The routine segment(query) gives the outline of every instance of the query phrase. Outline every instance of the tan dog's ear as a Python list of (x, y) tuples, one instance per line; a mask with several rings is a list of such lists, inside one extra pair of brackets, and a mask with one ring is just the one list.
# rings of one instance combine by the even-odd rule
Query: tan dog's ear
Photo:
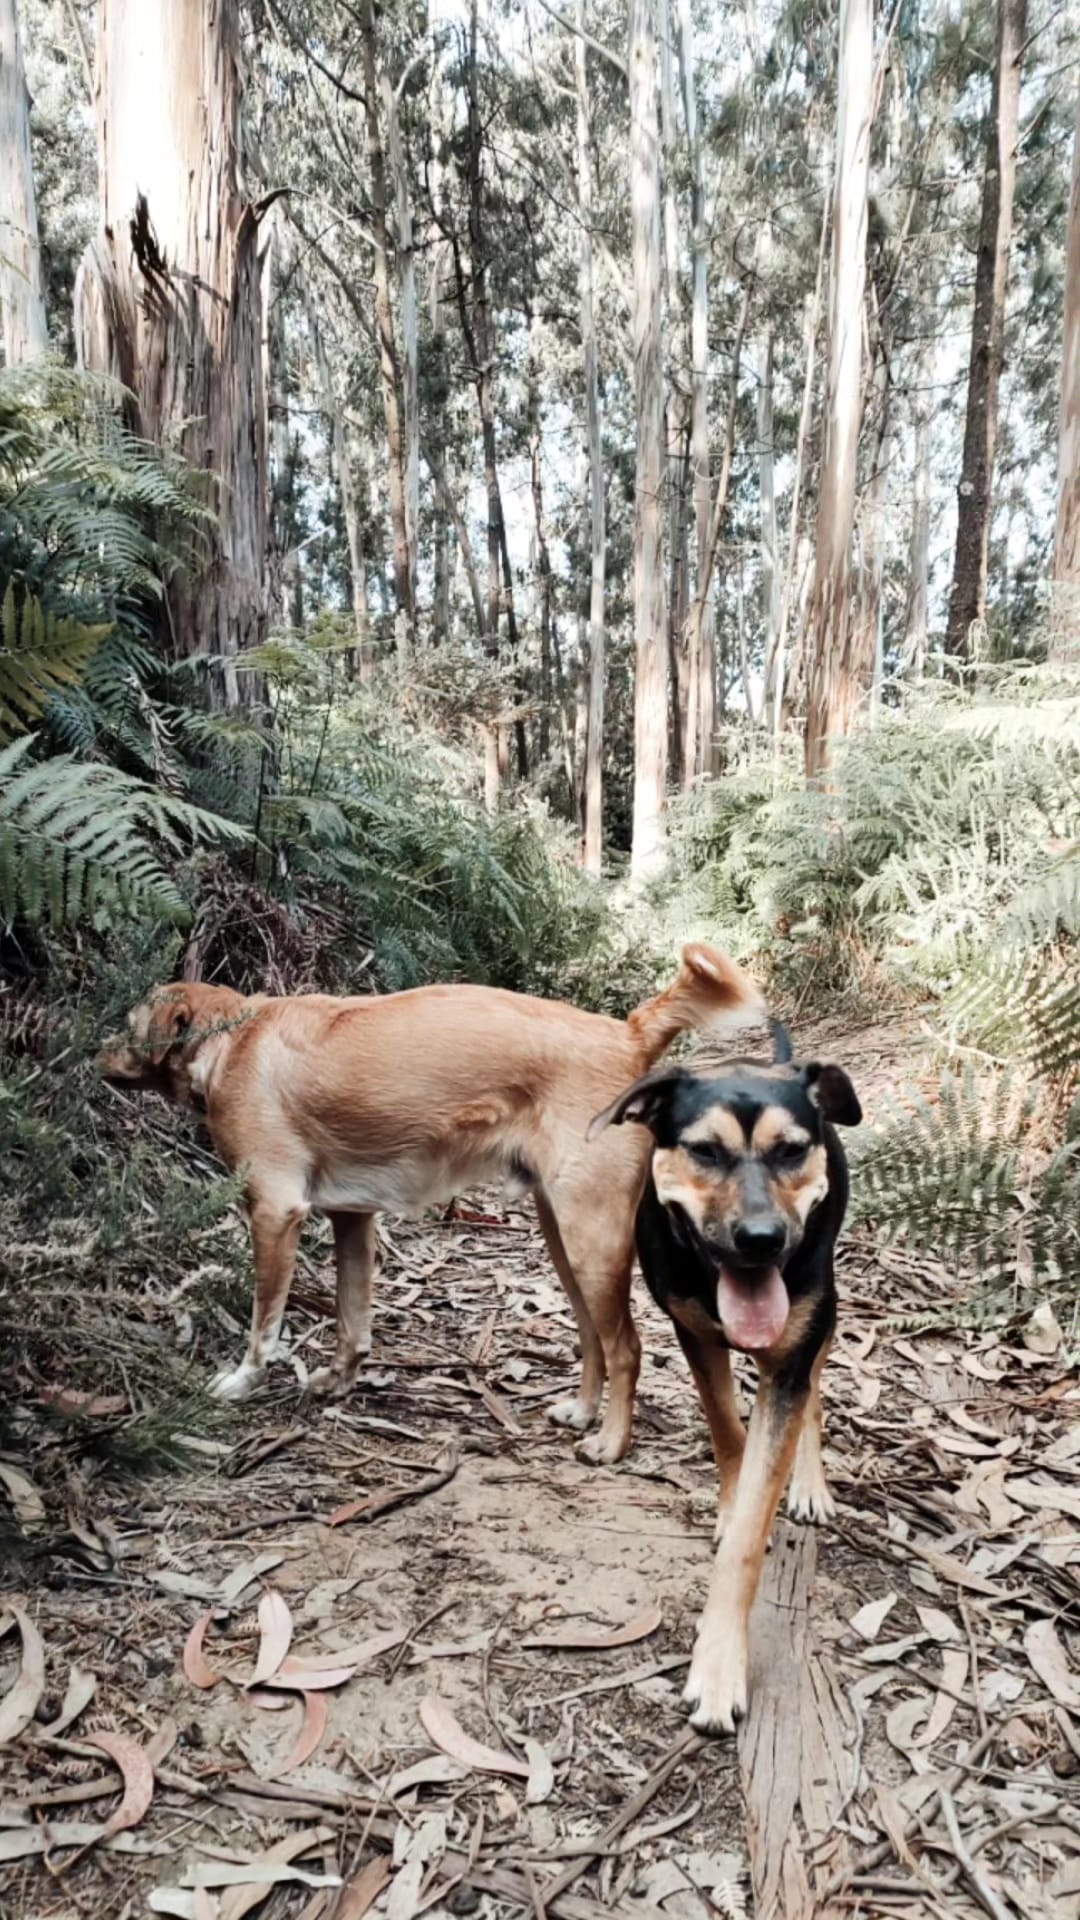
[(612, 1103), (591, 1120), (585, 1139), (590, 1142), (610, 1125), (620, 1125), (627, 1121), (636, 1122), (651, 1127), (683, 1076), (682, 1068), (670, 1066), (642, 1077), (627, 1089)]
[(185, 1039), (193, 1023), (194, 1014), (190, 998), (182, 990), (166, 989), (151, 997), (150, 1017), (142, 1050), (153, 1065), (160, 1066), (172, 1050)]

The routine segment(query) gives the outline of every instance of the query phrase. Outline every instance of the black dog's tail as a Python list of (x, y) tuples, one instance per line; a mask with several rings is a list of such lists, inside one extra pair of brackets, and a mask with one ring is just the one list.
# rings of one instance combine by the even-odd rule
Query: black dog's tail
[(794, 1050), (790, 1034), (782, 1022), (774, 1018), (769, 1023), (773, 1041), (773, 1059), (775, 1064), (787, 1064), (791, 1062)]

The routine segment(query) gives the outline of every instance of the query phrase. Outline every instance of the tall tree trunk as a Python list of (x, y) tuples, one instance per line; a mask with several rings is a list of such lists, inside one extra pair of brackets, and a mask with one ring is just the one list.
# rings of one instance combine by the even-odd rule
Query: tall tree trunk
[(372, 669), (372, 640), (360, 494), (367, 487), (358, 487), (346, 431), (342, 398), (337, 394), (314, 301), (308, 298), (307, 315), (323, 407), (330, 433), (348, 545), (351, 601), (355, 636), (356, 676), (363, 682), (370, 680)]
[(14, 366), (37, 359), (47, 351), (48, 340), (30, 139), (28, 90), (25, 76), (16, 0), (0, 0), (0, 324), (5, 365)]
[(760, 515), (762, 603), (765, 663), (762, 714), (768, 715), (774, 702), (781, 618), (782, 585), (779, 558), (779, 539), (775, 495), (774, 385), (774, 334), (770, 323), (760, 347), (757, 417)]
[(265, 304), (264, 363), (268, 400), (270, 467), (270, 534), (268, 558), (269, 604), (271, 618), (300, 630), (304, 622), (304, 599), (297, 519), (297, 444), (290, 430), (291, 381), (281, 294), (275, 292), (275, 280), (284, 283), (289, 272), (289, 239), (284, 220), (273, 218), (272, 243), (265, 249), (262, 288)]
[(908, 572), (909, 588), (906, 607), (903, 658), (904, 671), (918, 683), (924, 676), (927, 648), (929, 604), (931, 398), (929, 389), (930, 369), (929, 342), (920, 353), (916, 366), (912, 411), (913, 421), (913, 480)]
[(540, 362), (534, 339), (535, 321), (530, 315), (530, 339), (527, 376), (527, 409), (530, 461), (530, 480), (534, 514), (534, 529), (532, 545), (532, 568), (538, 602), (540, 645), (540, 704), (538, 743), (541, 762), (546, 762), (550, 748), (550, 726), (553, 691), (553, 601), (554, 579), (547, 536), (544, 505), (542, 460), (543, 430), (540, 395)]
[(402, 419), (401, 393), (390, 284), (386, 170), (380, 123), (376, 30), (373, 0), (358, 0), (358, 15), (362, 40), (366, 126), (371, 202), (371, 227), (374, 256), (374, 304), (382, 395), (388, 447), (389, 491), (396, 611), (395, 630), (399, 661), (403, 665), (415, 642), (415, 609), (411, 586), (413, 575), (406, 506), (405, 448)]
[[(812, 419), (816, 346), (819, 326), (829, 225), (829, 191), (824, 192), (814, 291), (805, 303), (803, 322), (804, 368), (803, 388), (798, 429), (787, 550), (781, 593), (780, 614), (773, 679), (771, 722), (775, 754), (779, 757), (789, 699), (787, 685), (787, 645), (792, 608), (796, 601), (802, 491)], [(796, 632), (801, 639), (801, 617)]]
[(741, 359), (750, 310), (751, 293), (749, 283), (744, 290), (732, 353), (732, 364), (720, 471), (706, 534), (703, 561), (700, 568), (688, 622), (688, 652), (690, 664), (690, 685), (688, 707), (692, 727), (696, 715), (695, 760), (701, 770), (717, 770), (714, 749), (716, 682), (715, 644), (705, 649), (706, 617), (710, 604), (711, 583), (725, 519), (733, 456)]
[[(477, 0), (472, 0), (467, 78), (467, 131), (466, 162), (471, 295), (470, 304), (456, 234), (451, 234), (460, 319), (478, 398), (488, 512), (488, 564), (485, 645), (492, 656), (499, 654), (500, 615), (505, 611), (508, 645), (516, 660), (518, 641), (513, 584), (498, 468), (494, 376), (496, 343), (491, 315), (487, 252), (484, 228), (483, 130), (478, 89), (478, 33)], [(519, 778), (528, 776), (528, 754), (524, 720), (519, 713), (514, 723)]]
[[(711, 506), (708, 406), (708, 276), (709, 236), (706, 215), (703, 155), (698, 131), (691, 0), (675, 0), (682, 99), (691, 167), (691, 442), (695, 537), (695, 594), (706, 572)], [(687, 718), (684, 741), (684, 784), (689, 785), (698, 773), (711, 767), (716, 674), (713, 599), (705, 592), (688, 667)]]
[(670, 0), (656, 0), (660, 90), (662, 217), (665, 304), (670, 377), (665, 398), (665, 474), (667, 498), (667, 552), (669, 573), (668, 645), (671, 704), (668, 769), (673, 785), (681, 784), (689, 679), (684, 626), (689, 592), (686, 512), (688, 472), (689, 388), (684, 375), (687, 355), (680, 282), (678, 205), (675, 186), (678, 144), (674, 52)]
[(870, 711), (876, 712), (881, 700), (884, 663), (884, 578), (887, 543), (889, 470), (891, 461), (890, 421), (891, 391), (888, 363), (881, 357), (875, 369), (874, 387), (878, 413), (873, 464), (861, 506), (861, 557), (856, 615), (862, 630), (858, 643), (859, 657), (871, 660)]
[(417, 581), (419, 530), (419, 472), (420, 450), (419, 427), (418, 315), (415, 251), (408, 176), (400, 126), (400, 93), (384, 75), (382, 91), (387, 126), (390, 169), (395, 191), (396, 248), (403, 354), (404, 476), (404, 508), (409, 570), (409, 598), (415, 624), (417, 613)]
[(663, 860), (667, 724), (666, 594), (663, 566), (661, 498), (663, 467), (663, 361), (661, 331), (660, 169), (655, 32), (651, 0), (629, 0), (630, 180), (632, 267), (632, 318), (636, 427), (635, 504), (633, 538), (633, 584), (635, 635), (635, 746), (631, 874), (643, 878), (659, 866)]
[(1066, 241), (1066, 269), (1062, 371), (1059, 419), (1057, 482), (1057, 513), (1052, 578), (1053, 585), (1051, 658), (1059, 661), (1080, 659), (1080, 94), (1078, 90), (1071, 190)]
[(76, 332), (81, 363), (118, 377), (134, 396), (134, 423), (144, 439), (178, 445), (195, 469), (208, 473), (215, 516), (195, 573), (174, 575), (168, 587), (168, 638), (176, 658), (207, 654), (226, 660), (214, 695), (236, 705), (241, 694), (231, 657), (263, 639), (267, 616), (268, 474), (258, 210), (242, 195), (239, 159), (239, 36), (237, 0), (222, 0), (212, 8), (165, 0), (150, 10), (139, 0), (98, 0), (96, 101), (101, 227), (81, 262), (75, 290)]
[(605, 506), (594, 291), (593, 236), (593, 197), (590, 147), (591, 137), (585, 33), (585, 0), (577, 0), (578, 33), (575, 49), (577, 104), (577, 159), (580, 218), (579, 290), (585, 395), (589, 509), (590, 579), (587, 658), (588, 670), (584, 756), (583, 861), (586, 872), (599, 876), (602, 866), (603, 810), (603, 747), (605, 691), (605, 593), (606, 547)]
[(972, 628), (985, 621), (998, 393), (1003, 354), (1004, 323), (1017, 158), (1019, 102), (1028, 0), (998, 0), (996, 47), (983, 184), (962, 466), (958, 494), (958, 517), (953, 577), (945, 639), (947, 652), (966, 658), (972, 651)]
[(816, 564), (810, 616), (805, 754), (808, 777), (817, 777), (827, 765), (832, 738), (847, 733), (873, 664), (857, 655), (858, 625), (851, 620), (850, 571), (860, 413), (863, 310), (866, 265), (867, 193), (873, 90), (872, 0), (841, 0), (828, 364), (824, 456), (820, 479), (816, 535)]

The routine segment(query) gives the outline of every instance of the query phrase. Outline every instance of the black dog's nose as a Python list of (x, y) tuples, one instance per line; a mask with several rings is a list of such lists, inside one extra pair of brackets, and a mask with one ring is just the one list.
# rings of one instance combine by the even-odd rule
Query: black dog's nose
[(734, 1246), (737, 1252), (749, 1261), (765, 1263), (775, 1260), (783, 1250), (786, 1236), (783, 1225), (770, 1221), (742, 1221), (735, 1227), (733, 1235)]

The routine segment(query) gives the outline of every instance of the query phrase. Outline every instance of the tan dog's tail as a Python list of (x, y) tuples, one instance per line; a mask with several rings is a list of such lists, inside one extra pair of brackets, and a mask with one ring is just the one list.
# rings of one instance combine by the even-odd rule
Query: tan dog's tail
[(766, 1003), (759, 987), (720, 949), (694, 942), (683, 949), (681, 969), (673, 984), (629, 1014), (626, 1024), (642, 1055), (646, 1068), (659, 1058), (680, 1032), (753, 1026), (766, 1021)]

